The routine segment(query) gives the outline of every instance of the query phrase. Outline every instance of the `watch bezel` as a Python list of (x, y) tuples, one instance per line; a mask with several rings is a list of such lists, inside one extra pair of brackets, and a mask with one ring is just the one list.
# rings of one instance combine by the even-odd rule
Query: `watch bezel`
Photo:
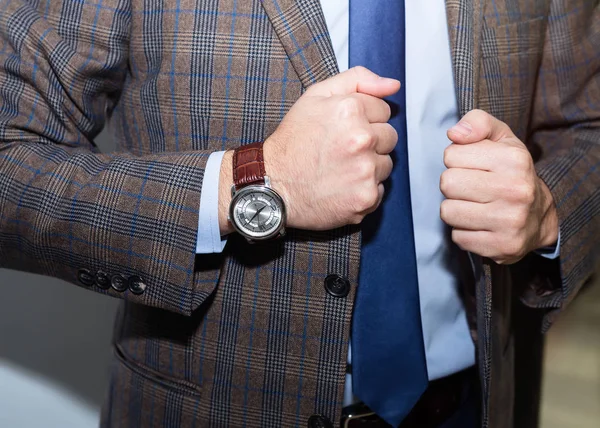
[[(284, 232), (286, 221), (286, 211), (283, 199), (274, 189), (265, 185), (250, 185), (234, 191), (229, 210), (229, 220), (235, 230), (247, 239), (251, 241), (264, 241), (269, 240), (284, 234)], [(252, 232), (246, 229), (240, 227), (237, 223), (235, 215), (235, 211), (239, 201), (249, 193), (264, 193), (276, 200), (280, 208), (281, 214), (281, 219), (278, 226), (269, 233), (264, 236), (262, 233)]]

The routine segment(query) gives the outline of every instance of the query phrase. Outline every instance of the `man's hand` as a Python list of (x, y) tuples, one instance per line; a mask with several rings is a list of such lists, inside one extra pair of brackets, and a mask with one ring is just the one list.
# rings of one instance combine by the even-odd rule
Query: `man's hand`
[(441, 206), (441, 219), (452, 227), (452, 239), (460, 248), (491, 259), (500, 264), (510, 264), (518, 261), (531, 251), (555, 244), (558, 238), (558, 222), (555, 205), (551, 193), (543, 181), (536, 174), (532, 157), (524, 144), (515, 136), (507, 125), (481, 110), (472, 110), (458, 124), (448, 131), (448, 137), (453, 143), (444, 152), (444, 163), (448, 169), (441, 175), (440, 188), (446, 199)]
[(326, 230), (350, 224), (358, 224), (369, 213), (375, 210), (382, 200), (384, 189), (381, 183), (388, 178), (393, 166), (390, 155), (398, 139), (395, 129), (387, 123), (390, 117), (390, 108), (382, 98), (396, 93), (400, 87), (400, 81), (382, 78), (364, 68), (357, 67), (347, 71), (309, 88), (290, 110), (274, 134), (267, 139), (264, 146), (265, 167), (274, 188), (285, 199), (289, 227), (313, 230)]
[[(274, 133), (264, 143), (265, 168), (274, 189), (282, 196), (286, 203), (288, 227), (312, 230), (327, 230), (350, 224), (358, 224), (368, 214), (374, 211), (380, 204), (384, 193), (383, 182), (387, 179), (393, 167), (390, 153), (394, 150), (398, 137), (393, 127), (387, 123), (391, 114), (390, 107), (382, 98), (392, 95), (400, 89), (400, 81), (383, 78), (362, 67), (356, 67), (320, 83), (311, 86), (292, 107)], [(231, 233), (232, 229), (225, 218), (230, 199), (229, 190), (231, 183), (231, 151), (224, 155), (221, 172), (219, 197), (221, 234)]]

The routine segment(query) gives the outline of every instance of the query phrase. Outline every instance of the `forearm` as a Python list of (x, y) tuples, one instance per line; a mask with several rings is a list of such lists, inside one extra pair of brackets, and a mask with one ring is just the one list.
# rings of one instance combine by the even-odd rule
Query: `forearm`
[[(595, 271), (600, 251), (600, 176), (594, 172), (600, 161), (600, 129), (575, 127), (562, 130), (538, 132), (534, 137), (534, 143), (556, 149), (546, 151), (546, 155), (536, 163), (536, 169), (541, 179), (546, 183), (555, 203), (557, 223), (560, 230), (560, 256), (558, 260), (544, 262), (538, 273), (537, 288), (523, 295), (523, 302), (532, 307), (562, 309), (573, 299), (583, 284)], [(544, 322), (547, 329), (555, 316), (551, 315)], [(555, 268), (549, 264), (556, 264)]]
[(233, 183), (232, 164), (233, 151), (229, 150), (224, 154), (221, 166), (219, 181), (219, 223), (221, 234), (221, 236), (226, 236), (233, 232), (234, 230), (231, 224), (228, 220), (229, 207), (231, 200), (231, 187)]

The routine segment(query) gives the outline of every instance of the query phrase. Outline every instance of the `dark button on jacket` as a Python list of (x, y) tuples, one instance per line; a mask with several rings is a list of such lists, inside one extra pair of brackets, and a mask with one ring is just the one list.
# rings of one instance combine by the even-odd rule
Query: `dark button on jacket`
[(146, 284), (140, 276), (134, 275), (129, 278), (128, 283), (129, 289), (133, 294), (138, 295), (142, 294), (145, 290), (146, 288)]
[(109, 289), (111, 285), (111, 282), (109, 276), (104, 272), (100, 270), (96, 273), (95, 281), (97, 286), (102, 289)]
[(336, 274), (329, 274), (325, 279), (324, 285), (327, 292), (331, 295), (335, 297), (342, 298), (346, 297), (349, 293), (351, 288), (349, 280), (346, 278)]
[(312, 415), (308, 420), (308, 428), (333, 428), (333, 425), (331, 421), (326, 417), (322, 415)]
[(78, 279), (80, 283), (86, 286), (91, 286), (95, 283), (94, 277), (91, 272), (90, 270), (82, 268), (78, 272)]
[(127, 281), (123, 275), (117, 274), (112, 276), (111, 281), (111, 287), (117, 291), (121, 292), (125, 291), (128, 287), (128, 285)]

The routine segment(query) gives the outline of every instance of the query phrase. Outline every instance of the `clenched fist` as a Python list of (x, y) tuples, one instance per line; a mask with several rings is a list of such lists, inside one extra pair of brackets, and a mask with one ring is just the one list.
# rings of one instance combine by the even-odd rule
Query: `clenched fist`
[(273, 187), (285, 200), (289, 227), (313, 230), (326, 230), (350, 224), (357, 224), (380, 204), (384, 191), (382, 183), (390, 174), (393, 166), (390, 154), (396, 145), (398, 137), (393, 127), (387, 123), (390, 118), (390, 107), (382, 98), (396, 93), (400, 87), (400, 81), (382, 78), (362, 67), (357, 67), (310, 87), (289, 111), (275, 132), (264, 143), (265, 166)]
[(463, 249), (491, 259), (500, 264), (515, 263), (531, 251), (555, 244), (558, 238), (558, 222), (555, 205), (551, 193), (543, 181), (537, 176), (532, 158), (525, 145), (515, 136), (507, 125), (482, 110), (472, 110), (447, 134), (452, 143), (444, 152), (444, 163), (448, 169), (441, 175), (440, 188), (446, 199), (441, 206), (441, 219), (452, 227), (452, 240)]

